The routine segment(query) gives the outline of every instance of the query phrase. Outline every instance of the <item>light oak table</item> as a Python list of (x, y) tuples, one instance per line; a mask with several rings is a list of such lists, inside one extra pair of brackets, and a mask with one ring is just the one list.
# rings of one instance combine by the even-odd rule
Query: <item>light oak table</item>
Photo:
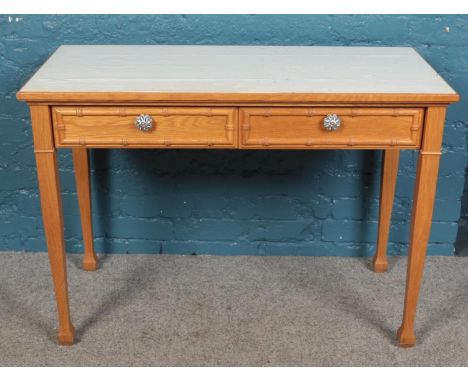
[(72, 148), (85, 249), (83, 264), (84, 270), (95, 270), (97, 266), (92, 235), (88, 148), (145, 148), (268, 149), (361, 149), (384, 150), (380, 199), (380, 212), (376, 254), (373, 261), (375, 272), (387, 271), (386, 248), (390, 226), (400, 149), (419, 150), (414, 196), (403, 320), (396, 336), (401, 346), (415, 345), (414, 323), (432, 217), (447, 104), (458, 101), (457, 93), (411, 48), (335, 47), (196, 46), (61, 46), (17, 94), (18, 99), (27, 101), (30, 107), (43, 219), (57, 303), (59, 324), (58, 339), (60, 344), (73, 344), (75, 335), (69, 312), (62, 209), (56, 153), (56, 148)]

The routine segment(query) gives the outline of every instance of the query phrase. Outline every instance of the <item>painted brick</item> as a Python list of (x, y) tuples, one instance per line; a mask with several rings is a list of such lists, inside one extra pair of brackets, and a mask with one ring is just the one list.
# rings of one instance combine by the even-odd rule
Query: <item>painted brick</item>
[(450, 242), (454, 242), (456, 238), (458, 228), (458, 224), (454, 222), (441, 222), (437, 221), (433, 223), (431, 228), (430, 241), (431, 243), (444, 244), (448, 241)]
[(274, 222), (270, 221), (264, 222), (254, 221), (250, 221), (250, 224), (248, 236), (248, 240), (255, 241), (280, 242), (291, 242), (305, 240), (312, 240), (318, 233), (320, 227), (318, 223), (311, 223), (308, 221), (288, 221)]
[(99, 220), (105, 224), (99, 224), (99, 228), (95, 228), (96, 235), (97, 237), (102, 236), (120, 239), (130, 240), (135, 239), (164, 240), (169, 240), (174, 238), (173, 228), (173, 224), (171, 221), (163, 220), (153, 220), (127, 217), (107, 218), (104, 217)]
[(220, 221), (216, 219), (179, 219), (175, 221), (175, 239), (180, 240), (220, 241), (238, 240), (247, 233), (248, 227), (248, 223), (245, 221), (228, 221), (226, 220)]
[(409, 220), (406, 220), (406, 221), (394, 223), (391, 225), (391, 229), (389, 237), (389, 240), (394, 243), (404, 244), (408, 243), (409, 239), (410, 226), (409, 225)]
[[(358, 243), (360, 244), (351, 244), (347, 243), (347, 244), (334, 243), (333, 254), (336, 256), (350, 256), (354, 257), (369, 256), (373, 256), (375, 253), (375, 244)], [(391, 253), (391, 251), (388, 252)]]
[(349, 197), (358, 196), (362, 193), (363, 185), (363, 180), (360, 176), (339, 175), (325, 174), (320, 177), (320, 189), (323, 194), (332, 196), (337, 197)]
[(412, 200), (413, 196), (414, 185), (415, 177), (415, 167), (413, 173), (399, 172), (396, 186), (395, 195), (396, 198), (403, 198), (408, 199), (408, 198)]
[[(462, 149), (466, 148), (466, 139), (462, 139), (467, 136), (467, 125), (463, 122), (456, 122), (447, 124), (444, 133), (443, 142), (444, 140), (445, 147), (450, 148), (458, 148)], [(451, 108), (450, 107), (447, 113), (447, 120), (450, 116), (451, 112)]]
[(442, 198), (449, 200), (458, 199), (462, 193), (464, 188), (464, 180), (463, 176), (439, 176), (438, 180), (437, 189), (437, 197)]
[(318, 219), (323, 219), (329, 217), (330, 214), (332, 210), (332, 203), (330, 199), (326, 197), (321, 195), (318, 195), (309, 203), (313, 205), (312, 206), (313, 216)]
[(361, 242), (366, 243), (375, 241), (377, 232), (377, 222), (354, 221), (328, 220), (322, 224), (322, 240), (328, 242)]
[(454, 250), (453, 245), (449, 244), (431, 243), (430, 245), (429, 243), (427, 250), (427, 254), (428, 256), (432, 255), (437, 256), (451, 256), (454, 254)]
[(255, 254), (262, 255), (273, 255), (286, 256), (290, 255), (295, 256), (332, 256), (336, 255), (334, 248), (332, 243), (316, 242), (310, 242), (301, 244), (297, 243), (261, 243), (258, 248)]
[[(293, 220), (298, 217), (296, 209), (297, 207), (293, 199), (279, 196), (273, 196), (271, 197), (265, 197), (257, 198), (247, 205), (249, 214), (247, 215), (249, 218), (279, 220), (279, 219), (286, 220)], [(245, 207), (240, 203), (236, 208), (242, 209)]]
[(120, 213), (125, 216), (137, 216), (147, 218), (157, 217), (157, 216), (170, 218), (174, 217), (185, 218), (192, 216), (193, 205), (193, 201), (188, 198), (167, 196), (166, 198), (158, 196), (146, 195), (142, 196), (131, 203), (122, 203)]
[(462, 150), (464, 151), (459, 151), (445, 152), (441, 157), (439, 172), (440, 175), (443, 176), (455, 175), (459, 173), (463, 174), (465, 169), (464, 168), (467, 162), (467, 157), (466, 150)]
[(241, 240), (233, 241), (207, 241), (189, 240), (179, 241), (175, 240), (172, 241), (161, 243), (161, 249), (164, 253), (185, 254), (194, 254), (209, 255), (211, 254), (233, 256), (231, 255), (262, 255), (259, 243), (254, 243)]
[[(378, 215), (379, 174), (381, 151), (296, 151), (162, 150), (91, 150), (93, 217), (97, 251), (102, 252), (145, 253), (197, 253), (227, 255), (327, 255), (356, 256), (373, 255)], [(4, 38), (0, 40), (0, 126), (2, 133), (0, 148), (0, 250), (44, 251), (45, 247), (40, 210), (28, 108), (26, 104), (16, 100), (15, 93), (60, 44), (197, 44), (414, 46), (447, 80), (462, 96), (462, 101), (449, 107), (435, 208), (428, 255), (452, 255), (461, 207), (463, 219), (468, 219), (468, 182), (464, 181), (467, 161), (466, 148), (468, 125), (468, 53), (464, 47), (468, 44), (467, 15), (421, 16), (397, 15), (127, 15), (25, 15), (10, 22), (7, 15), (0, 15), (0, 30)], [(401, 155), (389, 250), (389, 254), (406, 255), (411, 205), (417, 156), (416, 151), (408, 150)], [(61, 150), (59, 157), (67, 251), (83, 252), (70, 150)]]
[(449, 200), (451, 201), (437, 199), (434, 206), (433, 219), (435, 221), (441, 221), (456, 222), (460, 216), (461, 200)]
[(345, 219), (361, 220), (362, 219), (374, 217), (375, 219), (378, 215), (377, 202), (373, 200), (364, 200), (361, 198), (344, 198), (335, 201), (333, 205), (333, 210), (332, 212), (333, 218), (338, 220)]

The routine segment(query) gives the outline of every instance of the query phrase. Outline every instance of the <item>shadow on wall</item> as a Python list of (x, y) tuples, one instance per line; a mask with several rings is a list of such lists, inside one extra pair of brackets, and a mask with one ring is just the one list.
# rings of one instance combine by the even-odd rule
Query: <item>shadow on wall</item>
[[(377, 216), (379, 185), (380, 153), (373, 151), (285, 151), (175, 150), (97, 150), (91, 150), (93, 178), (94, 232), (98, 251), (106, 253), (118, 252), (169, 253), (186, 253), (192, 250), (200, 253), (231, 254), (304, 254), (329, 255), (338, 250), (334, 246), (337, 241), (342, 241), (354, 255), (368, 255), (375, 241), (375, 223)], [(80, 248), (69, 248), (73, 253)], [(77, 218), (70, 216), (65, 220)]]
[(462, 196), (461, 213), (459, 223), (459, 227), (455, 244), (455, 256), (468, 256), (468, 167), (465, 173), (465, 181), (464, 192)]

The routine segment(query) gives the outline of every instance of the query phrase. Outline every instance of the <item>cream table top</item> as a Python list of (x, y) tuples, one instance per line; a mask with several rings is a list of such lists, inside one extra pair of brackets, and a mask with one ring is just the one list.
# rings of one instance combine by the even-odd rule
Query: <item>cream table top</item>
[(218, 46), (110, 45), (103, 46), (95, 45), (64, 45), (59, 48), (22, 88), (21, 92), (134, 92), (193, 93), (368, 93), (457, 94), (414, 49), (403, 47), (315, 47), (293, 46)]

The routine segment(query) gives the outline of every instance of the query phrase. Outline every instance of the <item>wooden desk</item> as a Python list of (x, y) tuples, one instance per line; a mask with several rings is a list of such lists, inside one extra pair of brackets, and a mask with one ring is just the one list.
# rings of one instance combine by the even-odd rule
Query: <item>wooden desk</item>
[(403, 320), (397, 335), (401, 347), (415, 345), (414, 325), (417, 302), (432, 217), (446, 108), (449, 103), (458, 101), (458, 96), (430, 66), (411, 48), (332, 47), (194, 46), (61, 46), (17, 94), (18, 99), (27, 101), (30, 107), (38, 178), (45, 231), (57, 302), (59, 323), (58, 340), (60, 344), (73, 344), (74, 331), (69, 312), (62, 209), (56, 154), (56, 148), (72, 148), (85, 247), (83, 269), (95, 270), (97, 266), (92, 235), (88, 148), (140, 148), (311, 149), (384, 149), (377, 248), (373, 264), (376, 272), (387, 271), (386, 251), (400, 149), (418, 149), (419, 153), (414, 197)]

